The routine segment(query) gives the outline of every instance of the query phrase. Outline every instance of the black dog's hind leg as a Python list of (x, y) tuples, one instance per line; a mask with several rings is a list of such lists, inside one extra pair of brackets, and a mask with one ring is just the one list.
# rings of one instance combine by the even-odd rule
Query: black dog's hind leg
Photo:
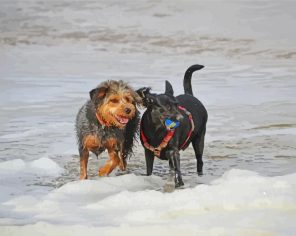
[(202, 159), (204, 147), (204, 139), (205, 135), (204, 133), (200, 136), (202, 137), (196, 137), (196, 138), (192, 140), (192, 144), (195, 152), (197, 163), (197, 172), (199, 176), (203, 175), (203, 161)]
[(175, 171), (175, 187), (177, 188), (184, 185), (181, 174), (180, 167), (180, 155), (178, 150), (169, 150), (167, 154), (169, 159), (170, 169)]
[(145, 154), (146, 164), (147, 176), (150, 176), (152, 173), (153, 169), (154, 157), (154, 153), (147, 149), (145, 149)]

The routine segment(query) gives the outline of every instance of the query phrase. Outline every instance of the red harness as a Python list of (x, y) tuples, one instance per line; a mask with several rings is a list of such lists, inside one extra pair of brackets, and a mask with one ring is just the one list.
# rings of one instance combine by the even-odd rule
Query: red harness
[[(146, 136), (145, 135), (141, 125), (140, 129), (142, 130), (140, 132), (143, 143), (146, 149), (147, 149), (153, 152), (155, 156), (159, 157), (160, 155), (161, 150), (165, 148), (173, 136), (175, 132), (175, 130), (173, 129), (168, 130), (167, 134), (166, 135), (161, 142), (158, 147), (155, 147), (149, 144)], [(184, 150), (189, 139), (194, 129), (194, 124), (193, 119), (191, 113), (181, 106), (178, 106), (179, 109), (185, 112), (185, 113), (188, 117), (191, 123), (191, 128), (187, 135), (187, 137), (185, 141), (179, 148), (179, 150)]]

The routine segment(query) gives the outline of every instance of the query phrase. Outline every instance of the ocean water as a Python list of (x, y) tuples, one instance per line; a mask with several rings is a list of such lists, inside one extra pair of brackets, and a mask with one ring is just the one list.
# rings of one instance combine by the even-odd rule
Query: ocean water
[[(294, 224), (296, 217), (296, 122), (296, 67), (296, 32), (292, 29), (296, 22), (296, 4), (292, 1), (158, 1), (30, 1), (1, 1), (0, 13), (0, 221), (1, 235), (37, 235), (41, 232), (50, 235), (57, 232), (74, 235), (86, 232), (90, 235), (137, 234), (158, 233), (176, 235), (186, 232), (190, 235), (294, 235), (296, 231)], [(165, 191), (168, 175), (168, 162), (156, 160), (153, 177), (145, 177), (144, 151), (140, 144), (136, 144), (126, 172), (114, 171), (110, 177), (102, 178), (97, 177), (97, 169), (107, 160), (107, 153), (103, 153), (99, 160), (92, 156), (89, 165), (89, 181), (79, 182), (79, 160), (74, 129), (74, 120), (78, 110), (88, 98), (89, 91), (102, 81), (110, 79), (126, 80), (135, 89), (148, 85), (156, 92), (164, 92), (164, 80), (170, 80), (177, 95), (183, 93), (182, 82), (185, 70), (192, 64), (201, 64), (206, 67), (193, 75), (192, 84), (194, 93), (205, 105), (209, 113), (204, 158), (204, 177), (198, 177), (196, 173), (196, 162), (192, 147), (181, 153), (181, 168), (187, 188), (169, 193)]]

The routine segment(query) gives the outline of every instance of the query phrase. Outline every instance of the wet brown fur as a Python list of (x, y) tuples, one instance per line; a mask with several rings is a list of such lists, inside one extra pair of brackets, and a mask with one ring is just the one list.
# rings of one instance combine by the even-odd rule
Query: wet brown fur
[[(119, 123), (115, 117), (115, 115), (122, 116), (126, 118), (130, 119), (135, 116), (136, 109), (133, 103), (134, 100), (130, 93), (126, 91), (120, 91), (117, 95), (112, 93), (107, 95), (104, 102), (101, 106), (98, 107), (97, 112), (98, 114), (106, 124), (106, 126), (116, 126), (119, 128), (123, 128), (122, 124)], [(130, 114), (126, 114), (124, 110), (128, 108), (131, 110)]]
[[(76, 122), (76, 127), (79, 147), (80, 159), (80, 179), (87, 179), (87, 166), (90, 151), (98, 155), (105, 150), (108, 150), (109, 159), (104, 166), (99, 169), (99, 176), (105, 176), (111, 173), (117, 166), (122, 170), (126, 170), (126, 158), (132, 152), (132, 148), (135, 136), (137, 132), (139, 117), (139, 113), (137, 109), (137, 105), (141, 100), (137, 93), (132, 88), (122, 81), (112, 81), (114, 80), (101, 83), (98, 87), (90, 91), (90, 95), (91, 99), (82, 107), (77, 115)], [(126, 125), (122, 120), (128, 119), (128, 123)]]

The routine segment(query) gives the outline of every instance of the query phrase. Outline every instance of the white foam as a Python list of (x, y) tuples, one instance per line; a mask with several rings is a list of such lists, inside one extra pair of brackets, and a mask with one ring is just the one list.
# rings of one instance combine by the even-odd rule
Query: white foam
[(3, 171), (19, 171), (25, 169), (26, 164), (23, 160), (19, 159), (16, 159), (14, 160), (2, 162), (0, 164), (0, 170)]
[(34, 128), (34, 129), (21, 132), (17, 133), (13, 133), (0, 136), (0, 138), (5, 139), (10, 139), (17, 140), (29, 137), (30, 136), (42, 134), (47, 132), (47, 130), (43, 129)]
[[(296, 173), (284, 176), (272, 177), (265, 177), (251, 171), (234, 169), (227, 172), (220, 178), (207, 185), (199, 185), (195, 187), (182, 190), (177, 190), (172, 193), (164, 193), (156, 190), (164, 185), (164, 181), (158, 177), (137, 176), (132, 174), (123, 176), (100, 178), (96, 180), (78, 181), (67, 184), (58, 189), (54, 190), (40, 198), (32, 195), (20, 196), (7, 201), (1, 205), (10, 209), (11, 219), (6, 219), (6, 224), (11, 225), (15, 224), (19, 216), (26, 218), (26, 224), (34, 224), (30, 226), (18, 227), (12, 226), (4, 229), (14, 234), (23, 230), (35, 236), (45, 226), (47, 235), (56, 231), (67, 234), (71, 228), (65, 225), (78, 225), (79, 230), (73, 234), (84, 231), (88, 234), (112, 235), (119, 232), (123, 235), (130, 233), (133, 235), (157, 232), (173, 235), (184, 230), (190, 234), (199, 233), (213, 235), (221, 229), (222, 235), (241, 235), (241, 233), (249, 233), (255, 235), (259, 232), (270, 233), (279, 232), (286, 235), (293, 231), (296, 218)], [(274, 223), (280, 220), (280, 224)]]
[(6, 174), (16, 175), (17, 173), (36, 174), (43, 176), (59, 176), (64, 170), (59, 165), (49, 158), (45, 157), (38, 159), (31, 162), (24, 162), (23, 160), (19, 159), (12, 160), (3, 162), (0, 163), (0, 169), (2, 172), (2, 174), (8, 175)]
[(65, 122), (62, 122), (58, 123), (52, 123), (44, 125), (42, 125), (42, 128), (37, 128), (33, 126), (29, 125), (27, 127), (23, 127), (23, 130), (19, 130), (19, 129), (11, 131), (10, 130), (11, 133), (3, 135), (0, 136), (1, 139), (6, 139), (21, 140), (28, 137), (44, 134), (50, 132), (48, 131), (58, 130), (62, 127), (63, 128), (71, 128), (73, 127), (73, 123)]
[(63, 172), (63, 170), (57, 163), (50, 159), (45, 157), (44, 157), (29, 163), (29, 167), (33, 170), (33, 172), (49, 175), (58, 176)]
[(194, 236), (198, 235), (205, 236), (214, 236), (221, 235), (233, 236), (242, 235), (246, 236), (249, 235), (256, 236), (269, 235), (273, 235), (264, 230), (251, 230), (247, 228), (236, 229), (236, 228), (210, 227), (206, 229), (201, 229), (197, 223), (195, 227), (190, 227), (185, 223), (182, 225), (170, 225), (138, 226), (134, 226), (124, 225), (117, 227), (99, 227), (80, 225), (73, 225), (69, 226), (65, 225), (54, 225), (42, 222), (31, 225), (21, 226), (7, 226), (1, 227), (1, 235), (5, 236), (8, 235), (37, 236), (41, 235), (48, 236), (56, 235), (71, 236), (79, 236), (83, 235), (94, 236), (100, 235), (101, 236), (116, 236), (120, 235), (125, 236), (135, 235), (136, 236), (140, 235), (143, 236), (160, 235), (181, 236), (179, 235)]

